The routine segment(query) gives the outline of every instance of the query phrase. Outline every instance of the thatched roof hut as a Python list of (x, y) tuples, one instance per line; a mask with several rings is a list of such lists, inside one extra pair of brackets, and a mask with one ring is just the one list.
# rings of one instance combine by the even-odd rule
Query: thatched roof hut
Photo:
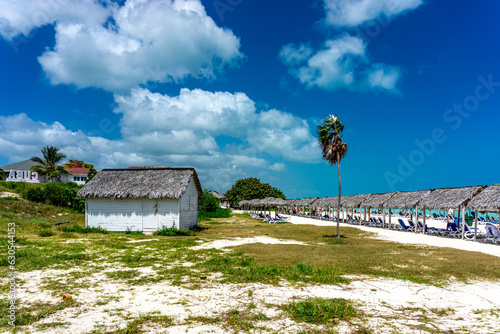
[(406, 191), (398, 192), (393, 196), (383, 203), (384, 207), (393, 209), (398, 208), (413, 208), (417, 206), (421, 200), (430, 194), (434, 189), (429, 190), (411, 191)]
[(491, 185), (483, 190), (468, 202), (467, 207), (469, 209), (474, 209), (479, 211), (488, 212), (500, 212), (500, 185)]
[(195, 227), (197, 223), (198, 199), (203, 194), (196, 171), (192, 168), (144, 167), (123, 169), (104, 169), (91, 180), (79, 191), (79, 195), (85, 198), (86, 202), (85, 217), (85, 227), (100, 227), (110, 231), (143, 231), (146, 235), (165, 227), (181, 229)]
[(199, 196), (202, 196), (202, 189), (196, 172), (194, 168), (143, 167), (135, 167), (137, 168), (117, 169), (104, 169), (95, 176), (79, 191), (79, 195), (86, 198), (141, 198), (160, 199), (164, 198), (179, 199), (186, 190), (192, 176)]
[(228, 200), (226, 196), (223, 194), (219, 193), (215, 191), (209, 191), (209, 193), (210, 193), (214, 196), (220, 200)]
[(453, 188), (440, 188), (435, 190), (421, 200), (420, 205), (423, 208), (439, 210), (440, 209), (457, 209), (458, 207), (466, 205), (469, 201), (473, 197), (482, 191), (486, 187), (483, 185), (478, 186), (459, 187)]

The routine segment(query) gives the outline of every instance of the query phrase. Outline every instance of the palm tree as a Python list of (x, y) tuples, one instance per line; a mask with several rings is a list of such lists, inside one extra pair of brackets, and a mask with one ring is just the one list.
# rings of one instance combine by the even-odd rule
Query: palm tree
[(322, 151), (323, 158), (332, 166), (337, 164), (339, 190), (337, 210), (337, 238), (340, 239), (340, 228), (339, 224), (340, 218), (341, 196), (341, 186), (340, 161), (347, 155), (347, 144), (343, 143), (342, 133), (344, 129), (344, 125), (340, 121), (336, 115), (331, 115), (323, 121), (322, 124), (317, 127), (317, 131), (318, 141)]
[(5, 177), (5, 173), (3, 169), (1, 167), (0, 170), (0, 180), (3, 180)]
[(64, 153), (60, 152), (58, 148), (51, 146), (47, 146), (41, 149), (43, 159), (38, 157), (32, 157), (30, 160), (39, 164), (30, 168), (41, 175), (46, 175), (51, 182), (55, 178), (59, 178), (63, 174), (68, 174), (68, 172), (63, 166), (57, 165), (61, 160), (66, 158), (66, 155)]

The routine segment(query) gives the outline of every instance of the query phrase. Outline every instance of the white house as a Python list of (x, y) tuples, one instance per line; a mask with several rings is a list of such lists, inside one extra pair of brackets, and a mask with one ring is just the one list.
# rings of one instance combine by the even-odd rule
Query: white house
[(61, 182), (74, 182), (78, 184), (79, 185), (84, 185), (87, 179), (87, 176), (89, 172), (90, 168), (67, 168), (68, 174), (62, 174), (60, 178)]
[(202, 195), (202, 189), (196, 171), (192, 168), (144, 167), (131, 167), (127, 169), (104, 169), (95, 176), (79, 191), (79, 195), (86, 199), (85, 220), (86, 227), (101, 227), (109, 231), (142, 231), (149, 234), (164, 227), (175, 227), (179, 229), (194, 228), (197, 224), (198, 197)]

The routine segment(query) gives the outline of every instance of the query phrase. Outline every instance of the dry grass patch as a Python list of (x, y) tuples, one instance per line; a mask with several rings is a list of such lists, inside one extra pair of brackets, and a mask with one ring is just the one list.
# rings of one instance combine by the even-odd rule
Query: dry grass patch
[(381, 277), (389, 277), (408, 280), (419, 283), (439, 285), (448, 282), (452, 276), (461, 281), (477, 280), (481, 279), (496, 280), (500, 277), (500, 258), (488, 255), (447, 248), (442, 248), (410, 245), (380, 240), (372, 237), (372, 233), (349, 227), (342, 227), (341, 232), (343, 241), (339, 243), (331, 243), (334, 227), (325, 227), (309, 225), (277, 225), (265, 223), (243, 216), (239, 218), (238, 227), (233, 224), (224, 225), (222, 219), (215, 225), (208, 223), (202, 225), (209, 228), (197, 235), (201, 237), (212, 237), (226, 234), (237, 237), (264, 235), (276, 238), (297, 240), (309, 243), (309, 246), (297, 245), (277, 245), (247, 244), (235, 247), (248, 257), (254, 258), (257, 264), (271, 266), (293, 266), (301, 263), (316, 268), (326, 268), (333, 267), (345, 274), (352, 275), (369, 275)]

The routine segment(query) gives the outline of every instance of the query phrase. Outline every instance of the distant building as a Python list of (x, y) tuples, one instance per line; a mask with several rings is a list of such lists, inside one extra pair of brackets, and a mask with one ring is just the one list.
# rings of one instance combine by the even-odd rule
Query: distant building
[(40, 175), (37, 173), (31, 171), (31, 167), (38, 164), (30, 160), (25, 160), (20, 162), (12, 164), (7, 165), (2, 167), (5, 173), (5, 181), (22, 182), (29, 182), (31, 183), (46, 182), (45, 177)]
[[(2, 167), (6, 175), (6, 181), (21, 182), (39, 183), (40, 182), (51, 182), (45, 175), (38, 175), (38, 173), (32, 171), (31, 168), (32, 167), (39, 164), (30, 160), (25, 160), (20, 162), (8, 165)], [(59, 179), (54, 180), (54, 182), (74, 182), (80, 185), (85, 184), (89, 170), (89, 168), (70, 168), (66, 170), (70, 173), (61, 175)]]
[(230, 206), (230, 201), (226, 198), (224, 194), (221, 194), (215, 191), (209, 191), (210, 193), (219, 199), (219, 206), (222, 208), (229, 208)]
[(90, 168), (69, 168), (66, 170), (70, 173), (61, 175), (61, 182), (74, 182), (78, 184), (79, 185), (84, 185), (87, 179), (87, 176), (89, 172)]
[(165, 227), (174, 227), (178, 229), (191, 228), (197, 226), (198, 197), (202, 195), (202, 189), (196, 171), (192, 168), (145, 167), (137, 166), (126, 169), (104, 169), (95, 176), (79, 191), (79, 195), (86, 199), (85, 216), (85, 226), (90, 227), (100, 227), (110, 231), (143, 231), (146, 235)]

